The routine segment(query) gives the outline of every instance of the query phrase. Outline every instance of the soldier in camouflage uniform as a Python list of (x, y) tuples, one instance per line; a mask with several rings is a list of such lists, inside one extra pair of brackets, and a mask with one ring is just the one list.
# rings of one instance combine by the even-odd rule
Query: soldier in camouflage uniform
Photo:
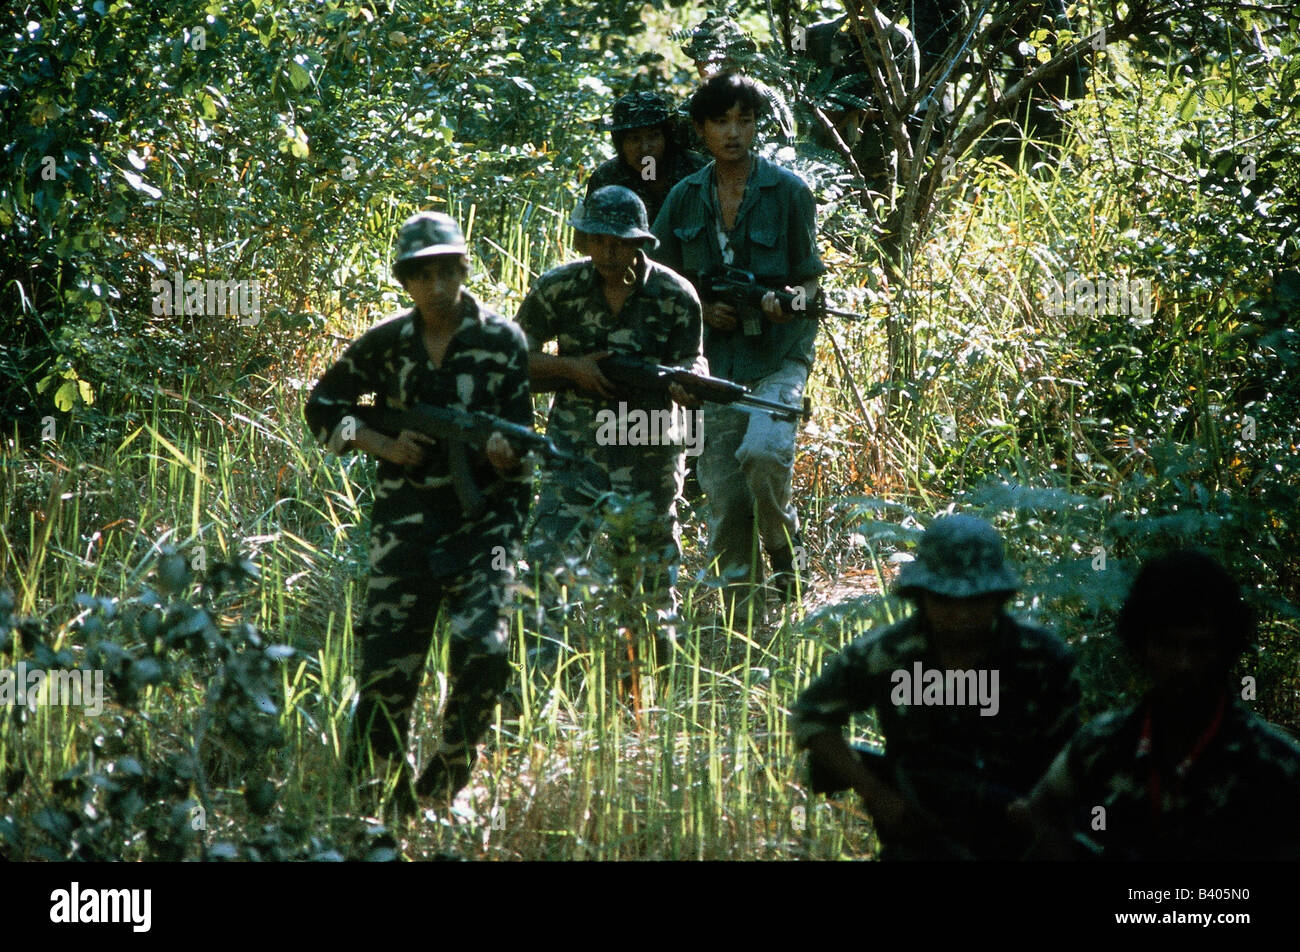
[(467, 781), (494, 706), (508, 679), (508, 604), (531, 489), (530, 478), (510, 444), (497, 432), (491, 436), (484, 459), (472, 461), (472, 475), (488, 503), (480, 518), (466, 517), (451, 482), (448, 446), (408, 430), (390, 438), (358, 422), (365, 400), (400, 410), (418, 403), (488, 413), (530, 427), (532, 423), (526, 344), (520, 329), (476, 301), (461, 286), (469, 272), (466, 248), (459, 226), (446, 215), (421, 212), (402, 224), (396, 240), (394, 274), (416, 303), (412, 310), (375, 326), (351, 344), (315, 386), (304, 411), (315, 437), (338, 454), (354, 447), (378, 458), (369, 542), (370, 571), (362, 631), (362, 660), (351, 757), (354, 769), (364, 770), (368, 746), (375, 756), (403, 759), (398, 798), (403, 810), (414, 806), (406, 755), (410, 715), (440, 611), (450, 631), (449, 674), (454, 685), (447, 703), (440, 745), (414, 787), (416, 794), (451, 798)]
[(1092, 857), (1127, 860), (1300, 860), (1300, 744), (1247, 709), (1230, 679), (1230, 666), (1251, 641), (1253, 621), (1235, 582), (1217, 562), (1204, 553), (1183, 550), (1157, 558), (1142, 568), (1120, 613), (1116, 634), (1150, 677), (1153, 686), (1135, 707), (1103, 716), (1081, 729), (1060, 754), (1019, 810), (1040, 831), (1039, 855), (1053, 858)]
[[(584, 238), (590, 257), (553, 269), (539, 278), (520, 308), (517, 319), (529, 339), (531, 380), (535, 390), (559, 389), (549, 414), (547, 433), (561, 449), (588, 460), (608, 477), (610, 491), (639, 503), (641, 528), (635, 543), (643, 563), (638, 593), (658, 609), (657, 638), (661, 656), (675, 639), (676, 597), (674, 585), (681, 555), (676, 503), (682, 487), (685, 414), (674, 409), (675, 423), (667, 445), (629, 445), (632, 428), (614, 430), (601, 421), (673, 410), (672, 404), (693, 405), (693, 401), (676, 386), (671, 401), (620, 393), (595, 364), (607, 353), (634, 355), (655, 363), (698, 369), (701, 349), (700, 302), (692, 287), (675, 273), (648, 259), (642, 247), (656, 242), (647, 225), (644, 207), (633, 191), (608, 185), (588, 197), (569, 222)], [(549, 637), (537, 656), (538, 667), (550, 667), (564, 638), (555, 580), (567, 556), (578, 555), (593, 542), (602, 522), (588, 494), (548, 473), (542, 485), (527, 550), (529, 566), (540, 575), (541, 632)], [(542, 353), (544, 343), (557, 341), (557, 355)]]
[(599, 166), (588, 180), (586, 196), (605, 186), (620, 185), (636, 193), (646, 207), (648, 221), (653, 221), (671, 187), (686, 176), (702, 168), (708, 162), (701, 155), (679, 147), (668, 101), (661, 95), (644, 91), (627, 94), (615, 103), (609, 127), (616, 155)]
[[(829, 662), (793, 706), (792, 728), (797, 744), (810, 750), (815, 790), (853, 789), (861, 795), (876, 824), (884, 859), (1008, 859), (1022, 854), (1031, 840), (1006, 819), (1010, 804), (1029, 789), (1061, 744), (1077, 728), (1078, 687), (1072, 676), (1072, 656), (1064, 644), (1048, 632), (1014, 621), (1002, 608), (1019, 585), (1015, 573), (1004, 563), (1002, 540), (990, 525), (974, 517), (955, 515), (937, 518), (921, 539), (914, 559), (900, 571), (894, 593), (915, 601), (918, 609), (904, 621), (860, 637)], [(850, 749), (840, 733), (852, 714), (873, 709), (887, 747), (883, 755)]]

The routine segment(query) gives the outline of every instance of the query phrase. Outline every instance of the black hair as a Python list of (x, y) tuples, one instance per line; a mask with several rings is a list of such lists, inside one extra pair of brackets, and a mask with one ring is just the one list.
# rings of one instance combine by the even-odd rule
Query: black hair
[[(403, 284), (417, 274), (427, 262), (443, 255), (409, 258), (394, 265), (393, 270), (394, 277)], [(456, 257), (467, 276), (469, 272), (469, 266), (468, 255), (450, 255), (445, 257)]]
[(734, 72), (726, 72), (715, 75), (704, 82), (691, 98), (689, 112), (691, 119), (697, 123), (720, 118), (738, 103), (743, 111), (751, 111), (757, 119), (766, 112), (766, 101), (754, 80)]
[(1116, 633), (1129, 652), (1140, 659), (1149, 635), (1163, 628), (1210, 624), (1222, 649), (1225, 666), (1231, 664), (1250, 644), (1254, 635), (1254, 617), (1234, 579), (1216, 559), (1199, 549), (1179, 549), (1151, 559), (1143, 565), (1134, 581), (1117, 620)]

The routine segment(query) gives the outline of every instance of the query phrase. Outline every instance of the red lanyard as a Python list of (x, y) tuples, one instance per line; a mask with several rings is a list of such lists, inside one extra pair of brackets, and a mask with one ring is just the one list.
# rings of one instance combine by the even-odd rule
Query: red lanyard
[[(1221, 727), (1226, 709), (1227, 695), (1220, 696), (1215, 712), (1209, 725), (1193, 745), (1190, 751), (1175, 768), (1175, 789), (1179, 789), (1183, 780), (1190, 769), (1218, 733)], [(1149, 768), (1148, 791), (1152, 813), (1159, 814), (1161, 805), (1161, 786), (1157, 765), (1153, 762)], [(1142, 731), (1137, 750), (1138, 757), (1150, 755), (1152, 751), (1152, 711), (1148, 704), (1144, 717)]]

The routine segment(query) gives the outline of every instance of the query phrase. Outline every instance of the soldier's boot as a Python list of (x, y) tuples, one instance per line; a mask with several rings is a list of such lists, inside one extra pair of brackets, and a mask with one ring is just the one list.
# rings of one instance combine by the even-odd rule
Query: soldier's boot
[(414, 793), (420, 797), (433, 800), (439, 803), (450, 803), (468, 783), (477, 757), (477, 745), (462, 751), (441, 751), (433, 755), (414, 784)]
[(802, 570), (802, 565), (797, 566), (795, 553), (803, 551), (801, 538), (797, 534), (793, 540), (793, 545), (777, 550), (768, 550), (773, 573), (769, 583), (782, 603), (789, 603), (799, 599), (801, 591), (806, 593), (808, 589), (807, 576)]

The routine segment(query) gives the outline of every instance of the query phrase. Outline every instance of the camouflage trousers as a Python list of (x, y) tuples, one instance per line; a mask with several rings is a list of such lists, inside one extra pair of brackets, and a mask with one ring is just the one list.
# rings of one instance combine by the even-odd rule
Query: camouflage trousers
[(411, 559), (395, 566), (391, 551), (375, 566), (372, 547), (372, 572), (368, 585), (359, 683), (360, 696), (353, 726), (354, 766), (359, 768), (367, 743), (376, 757), (405, 756), (411, 713), (439, 618), (446, 618), (450, 640), (448, 675), (452, 685), (444, 716), (442, 735), (436, 754), (447, 760), (473, 764), (477, 743), (486, 731), (495, 706), (508, 681), (509, 618), (506, 609), (513, 573), (481, 567), (451, 576), (438, 577), (416, 571), (428, 559)]
[(567, 576), (579, 577), (599, 560), (588, 558), (602, 533), (607, 537), (614, 578), (623, 596), (656, 607), (655, 637), (673, 641), (679, 600), (675, 587), (681, 552), (677, 505), (684, 481), (684, 454), (653, 447), (633, 455), (629, 446), (595, 460), (608, 475), (610, 495), (598, 501), (574, 483), (549, 477), (542, 484), (526, 553), (538, 599), (538, 613), (531, 627), (555, 646), (566, 641), (563, 622), (569, 614), (561, 598), (561, 583)]
[[(798, 532), (799, 519), (791, 500), (792, 475), (797, 427), (795, 422), (778, 420), (759, 410), (740, 410), (727, 405), (706, 404), (704, 420), (705, 444), (698, 466), (699, 481), (709, 500), (709, 558), (721, 576), (740, 583), (762, 584), (764, 576), (759, 543), (770, 552), (788, 548)], [(809, 369), (796, 361), (786, 361), (780, 370), (750, 385), (758, 397), (794, 405), (800, 404)]]

